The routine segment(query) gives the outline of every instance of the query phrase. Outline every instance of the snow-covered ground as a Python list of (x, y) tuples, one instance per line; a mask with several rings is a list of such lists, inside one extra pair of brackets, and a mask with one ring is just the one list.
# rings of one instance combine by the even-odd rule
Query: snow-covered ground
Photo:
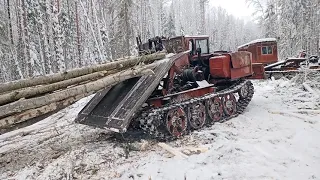
[[(143, 151), (130, 151), (128, 155), (125, 150), (128, 144), (116, 142), (104, 131), (73, 123), (74, 118), (81, 109), (90, 98), (85, 98), (66, 109), (34, 125), (4, 134), (0, 136), (0, 179), (37, 179), (41, 180), (52, 179), (135, 179), (170, 180), (183, 180), (186, 176), (187, 180), (231, 179), (286, 179), (291, 180), (320, 179), (320, 115), (311, 113), (305, 114), (291, 112), (300, 109), (320, 110), (320, 102), (311, 94), (303, 90), (301, 84), (295, 84), (291, 81), (281, 79), (274, 81), (254, 81), (255, 91), (254, 97), (244, 114), (222, 124), (217, 123), (213, 126), (187, 136), (180, 140), (175, 141), (168, 144), (177, 149), (183, 149), (187, 147), (207, 147), (209, 151), (192, 155), (185, 159), (174, 157), (153, 142), (149, 142)], [(279, 114), (279, 110), (286, 113)]]

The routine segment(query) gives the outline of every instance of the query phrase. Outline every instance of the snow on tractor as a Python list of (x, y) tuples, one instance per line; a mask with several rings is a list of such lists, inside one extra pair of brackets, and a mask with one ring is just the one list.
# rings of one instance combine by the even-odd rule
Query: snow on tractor
[[(97, 93), (78, 115), (75, 122), (106, 129), (119, 133), (124, 133), (131, 129), (135, 130), (138, 128), (155, 138), (166, 140), (179, 138), (191, 131), (200, 129), (207, 125), (211, 125), (216, 122), (223, 122), (244, 112), (252, 98), (254, 93), (254, 87), (249, 79), (255, 78), (252, 65), (252, 53), (244, 51), (234, 52), (219, 51), (213, 52), (209, 51), (209, 36), (181, 36), (168, 39), (157, 37), (150, 39), (147, 43), (142, 44), (140, 38), (137, 38), (138, 47), (140, 55), (160, 51), (164, 49), (168, 54), (166, 58), (157, 62), (155, 69), (153, 67), (154, 75), (144, 76), (130, 79), (120, 83), (112, 87), (109, 87)], [(264, 69), (262, 64), (258, 70)]]

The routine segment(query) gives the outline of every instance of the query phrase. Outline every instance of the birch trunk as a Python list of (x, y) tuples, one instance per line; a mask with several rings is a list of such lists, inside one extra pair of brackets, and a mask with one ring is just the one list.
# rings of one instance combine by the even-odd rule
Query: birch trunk
[(77, 65), (79, 66), (77, 67), (82, 67), (83, 63), (82, 64), (81, 49), (81, 44), (80, 37), (81, 39), (81, 35), (80, 31), (81, 32), (79, 24), (79, 18), (78, 9), (78, 5), (76, 1), (75, 3), (75, 13), (76, 19), (75, 17), (76, 21), (75, 19), (76, 23), (76, 30), (77, 34), (76, 36), (77, 40), (77, 44), (78, 56), (79, 57)]
[(57, 1), (57, 9), (53, 4), (53, 19), (52, 17), (53, 23), (53, 39), (56, 62), (57, 62), (57, 66), (55, 70), (58, 72), (64, 72), (66, 71), (65, 60), (63, 54), (63, 44), (64, 40), (63, 31), (62, 33), (59, 17), (60, 12), (59, 9), (59, 1)]
[(7, 0), (7, 7), (8, 19), (9, 27), (10, 39), (11, 45), (14, 45), (13, 37), (12, 22), (11, 17), (10, 4), (9, 0)]
[(82, 8), (86, 17), (86, 18), (91, 30), (92, 36), (95, 42), (97, 50), (98, 50), (99, 56), (99, 60), (98, 62), (100, 63), (102, 59), (102, 55), (98, 41), (94, 31), (93, 25), (92, 25), (87, 12), (85, 9), (83, 4), (81, 0), (79, 1)]
[(26, 0), (22, 0), (23, 17), (22, 22), (23, 20), (23, 26), (24, 42), (23, 40), (24, 46), (24, 50), (23, 48), (24, 55), (26, 62), (27, 65), (25, 70), (27, 70), (26, 72), (26, 76), (28, 77), (32, 77), (34, 72), (33, 62), (32, 61), (30, 55), (30, 41), (29, 36), (30, 36), (28, 24), (28, 10), (29, 6)]

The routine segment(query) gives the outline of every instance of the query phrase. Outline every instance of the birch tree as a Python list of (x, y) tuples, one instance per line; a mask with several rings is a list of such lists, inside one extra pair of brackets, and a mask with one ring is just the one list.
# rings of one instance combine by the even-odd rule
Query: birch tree
[[(209, 34), (210, 38), (210, 46), (212, 50), (236, 50), (236, 46), (258, 37), (258, 31), (254, 23), (245, 23), (241, 20), (227, 13), (221, 8), (209, 7), (209, 0), (112, 0), (108, 1), (102, 0), (32, 0), (0, 0), (1, 20), (2, 31), (0, 48), (2, 61), (0, 65), (1, 73), (1, 82), (15, 80), (35, 76), (61, 72), (78, 67), (101, 63), (124, 56), (137, 55), (135, 36), (142, 35), (143, 43), (155, 36), (162, 36), (171, 37), (183, 35)], [(319, 28), (314, 28), (314, 24), (320, 25), (317, 21), (303, 24), (307, 27), (304, 34), (317, 33)], [(319, 14), (313, 13), (305, 14), (304, 19), (312, 18)], [(311, 7), (307, 5), (306, 9), (316, 12), (317, 7)], [(300, 46), (312, 47), (311, 43), (306, 43)], [(276, 16), (282, 13), (279, 7)], [(8, 75), (4, 75), (4, 69), (8, 71)], [(278, 2), (280, 8), (281, 0), (273, 0)], [(278, 35), (285, 32), (279, 30)], [(284, 39), (283, 44), (289, 44)], [(319, 36), (315, 35), (311, 39)]]
[(61, 15), (60, 2), (59, 0), (55, 2), (57, 3), (53, 3), (52, 8), (53, 15), (52, 17), (52, 21), (53, 39), (54, 44), (55, 60), (55, 65), (56, 65), (53, 71), (54, 72), (58, 72), (65, 71), (66, 69), (65, 64), (65, 60), (63, 54), (63, 47), (64, 37), (62, 32), (61, 27), (59, 16)]

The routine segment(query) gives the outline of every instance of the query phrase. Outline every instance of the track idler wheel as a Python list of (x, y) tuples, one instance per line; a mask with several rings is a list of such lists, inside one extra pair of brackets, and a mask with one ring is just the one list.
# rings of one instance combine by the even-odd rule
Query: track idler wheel
[(207, 113), (210, 118), (211, 121), (214, 122), (219, 122), (221, 120), (223, 113), (223, 105), (221, 99), (219, 97), (215, 97), (206, 101), (206, 107)]
[(200, 102), (199, 103), (191, 104), (189, 110), (189, 124), (191, 128), (196, 130), (202, 128), (206, 122), (206, 109), (204, 104)]
[(231, 116), (235, 114), (236, 114), (237, 110), (237, 102), (235, 96), (231, 93), (224, 95), (222, 97), (223, 110), (226, 116)]
[(241, 90), (240, 88), (238, 95), (239, 93), (240, 98), (244, 98), (248, 97), (250, 92), (248, 91), (250, 91), (249, 86), (249, 85), (247, 82), (242, 88), (241, 86)]
[(174, 137), (178, 138), (182, 136), (186, 133), (188, 121), (187, 123), (187, 115), (184, 110), (184, 109), (180, 107), (181, 108), (176, 108), (169, 111), (167, 115), (166, 123), (166, 127), (169, 133)]

